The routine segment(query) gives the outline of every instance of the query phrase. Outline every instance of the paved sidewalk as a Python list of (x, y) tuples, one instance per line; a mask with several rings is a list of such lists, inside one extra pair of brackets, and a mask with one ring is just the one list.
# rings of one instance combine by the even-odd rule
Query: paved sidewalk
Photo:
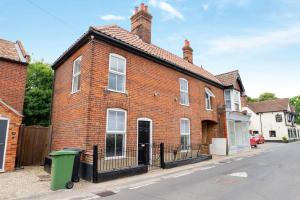
[[(253, 149), (247, 152), (242, 152), (238, 154), (229, 156), (213, 156), (213, 159), (208, 161), (184, 166), (166, 170), (161, 169), (153, 170), (146, 174), (110, 181), (102, 183), (94, 184), (83, 180), (75, 184), (73, 190), (61, 190), (54, 192), (49, 189), (50, 185), (50, 179), (46, 176), (47, 174), (43, 172), (41, 167), (35, 168), (30, 168), (12, 173), (0, 174), (0, 199), (40, 199), (44, 200), (61, 199), (69, 200), (90, 199), (95, 199), (99, 198), (98, 194), (106, 191), (117, 192), (125, 188), (134, 188), (149, 184), (172, 176), (179, 177), (192, 172), (202, 170), (206, 170), (215, 167), (215, 166), (233, 162), (268, 151), (271, 151), (275, 148), (280, 148), (281, 145), (288, 145), (286, 144), (281, 144), (267, 143), (259, 146), (257, 149)], [(44, 178), (43, 182), (40, 178)], [(8, 178), (12, 176), (15, 178)]]

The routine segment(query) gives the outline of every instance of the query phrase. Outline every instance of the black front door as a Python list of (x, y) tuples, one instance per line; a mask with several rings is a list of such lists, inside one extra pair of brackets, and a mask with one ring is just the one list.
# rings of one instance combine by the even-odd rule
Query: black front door
[(4, 120), (0, 119), (0, 171), (3, 170), (4, 162), (5, 145), (6, 142), (7, 132), (8, 121), (6, 120)]
[(145, 164), (145, 165), (149, 164), (150, 154), (149, 155), (150, 145), (150, 121), (138, 121), (138, 163), (141, 164)]

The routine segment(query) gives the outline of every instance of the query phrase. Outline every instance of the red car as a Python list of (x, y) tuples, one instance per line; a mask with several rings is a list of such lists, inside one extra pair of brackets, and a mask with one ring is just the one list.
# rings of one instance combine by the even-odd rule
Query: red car
[(251, 147), (255, 147), (256, 149), (258, 142), (257, 140), (256, 137), (252, 136), (251, 135), (250, 140)]
[(265, 143), (264, 136), (259, 134), (258, 134), (254, 136), (257, 141), (258, 144), (261, 144)]

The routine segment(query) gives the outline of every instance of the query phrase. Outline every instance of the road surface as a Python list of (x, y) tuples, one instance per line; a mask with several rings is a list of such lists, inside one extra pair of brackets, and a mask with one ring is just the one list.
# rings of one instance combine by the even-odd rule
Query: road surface
[(140, 182), (135, 185), (121, 190), (115, 193), (99, 194), (103, 197), (99, 199), (116, 200), (200, 200), (278, 200), (300, 200), (300, 143), (279, 144), (265, 152), (255, 156), (231, 160), (215, 165), (208, 166), (196, 171), (186, 171), (170, 176), (162, 177), (156, 181), (146, 181)]

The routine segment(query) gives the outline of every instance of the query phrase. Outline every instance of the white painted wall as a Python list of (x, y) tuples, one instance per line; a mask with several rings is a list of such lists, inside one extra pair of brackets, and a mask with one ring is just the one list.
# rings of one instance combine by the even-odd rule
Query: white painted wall
[[(288, 122), (287, 117), (288, 116), (285, 116), (284, 112), (277, 112), (263, 113), (257, 114), (247, 107), (244, 107), (243, 110), (245, 110), (249, 113), (251, 114), (250, 125), (249, 129), (253, 131), (258, 131), (260, 135), (262, 133), (265, 139), (268, 140), (282, 140), (282, 137), (286, 137), (289, 138), (288, 135), (288, 129), (293, 127), (286, 125), (290, 125), (292, 124)], [(282, 122), (276, 122), (276, 117), (274, 117), (278, 114), (282, 115)], [(269, 131), (272, 130), (276, 131), (276, 137), (270, 137)]]
[(261, 133), (260, 120), (260, 116), (255, 113), (250, 109), (247, 107), (243, 107), (243, 111), (245, 111), (246, 110), (251, 117), (250, 118), (250, 123), (249, 130), (256, 131), (258, 131), (260, 135)]

